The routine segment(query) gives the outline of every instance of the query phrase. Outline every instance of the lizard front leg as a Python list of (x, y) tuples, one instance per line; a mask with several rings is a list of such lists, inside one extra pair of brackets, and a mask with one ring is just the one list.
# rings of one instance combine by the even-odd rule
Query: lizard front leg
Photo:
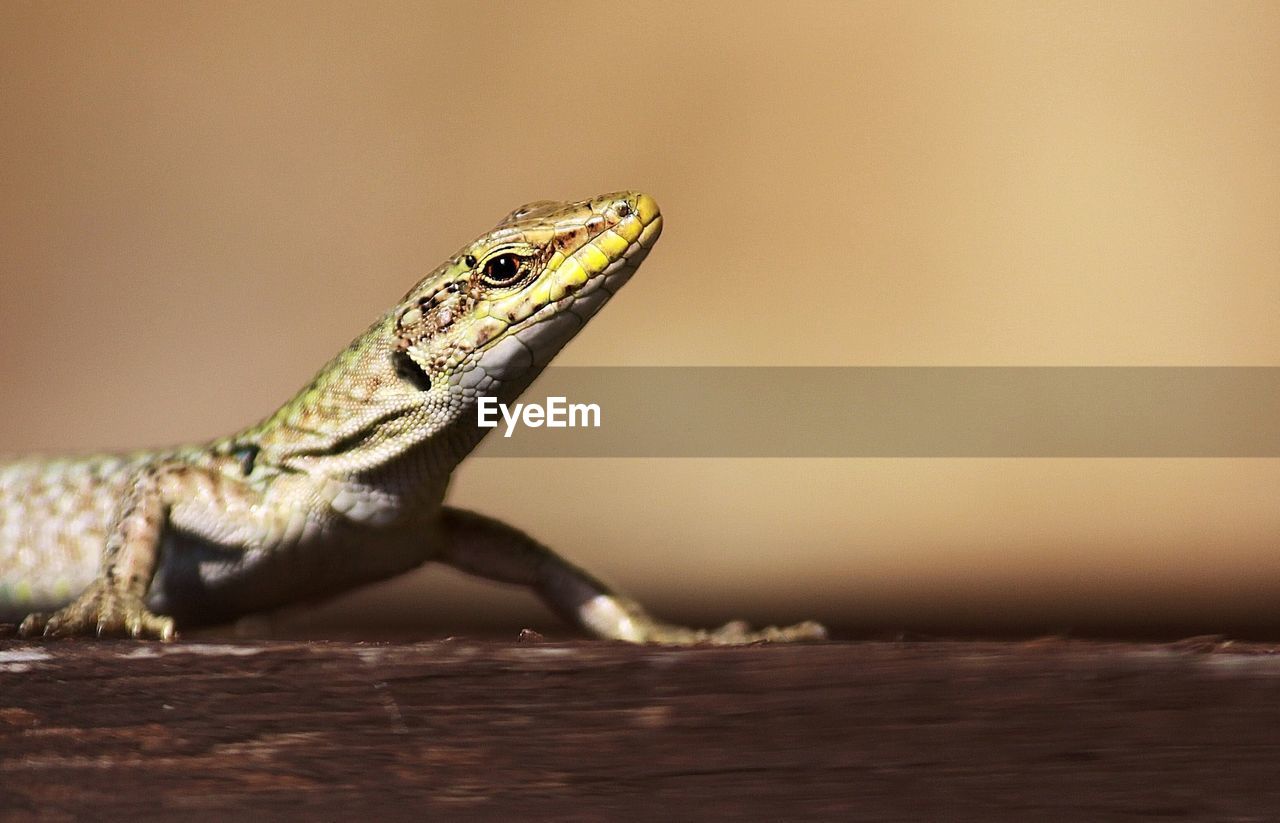
[(175, 490), (186, 471), (198, 471), (187, 466), (153, 465), (141, 469), (121, 500), (104, 545), (100, 575), (70, 604), (51, 614), (32, 613), (20, 624), (19, 633), (24, 637), (117, 636), (171, 640), (176, 636), (173, 618), (153, 614), (146, 608), (145, 599), (157, 567), (160, 543)]
[(492, 580), (526, 586), (534, 590), (550, 608), (571, 623), (600, 638), (667, 645), (691, 645), (701, 643), (732, 645), (768, 641), (781, 642), (825, 639), (826, 631), (820, 624), (810, 621), (784, 627), (769, 627), (755, 631), (739, 620), (714, 630), (695, 629), (664, 623), (651, 616), (636, 602), (613, 592), (604, 584), (527, 535), (500, 522), (475, 513), (446, 507), (441, 514), (445, 548), (440, 560), (463, 571)]

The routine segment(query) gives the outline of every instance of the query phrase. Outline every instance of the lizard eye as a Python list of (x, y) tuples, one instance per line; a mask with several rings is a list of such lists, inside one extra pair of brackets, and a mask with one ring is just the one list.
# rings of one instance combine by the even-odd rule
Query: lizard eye
[(526, 260), (513, 253), (504, 253), (489, 260), (485, 263), (481, 278), (487, 285), (502, 287), (512, 285), (525, 274), (527, 267)]

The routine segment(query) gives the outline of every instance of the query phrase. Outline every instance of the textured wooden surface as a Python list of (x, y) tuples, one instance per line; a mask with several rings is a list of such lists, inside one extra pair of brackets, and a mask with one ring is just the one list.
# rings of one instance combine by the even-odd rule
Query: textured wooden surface
[(988, 820), (1275, 819), (1280, 813), (1280, 660), (1271, 647), (1195, 641), (1167, 646), (1048, 641), (1032, 643), (911, 642), (684, 650), (647, 649), (600, 643), (530, 644), (459, 642), (404, 644), (315, 643), (151, 644), (62, 642), (41, 645), (0, 639), (0, 818), (7, 820), (114, 819), (216, 819), (253, 812), (256, 819), (420, 819), (431, 811), (451, 819), (503, 819), (514, 815), (578, 819), (745, 817)]

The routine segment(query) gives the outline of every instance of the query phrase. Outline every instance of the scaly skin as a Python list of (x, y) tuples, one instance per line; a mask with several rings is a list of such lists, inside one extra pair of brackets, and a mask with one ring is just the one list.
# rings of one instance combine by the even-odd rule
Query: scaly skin
[(488, 394), (510, 404), (601, 305), (629, 278), (661, 231), (662, 219), (651, 197), (623, 191), (578, 203), (537, 202), (520, 208), (437, 268), (321, 371), (306, 388), (262, 423), (226, 438), (193, 447), (115, 457), (16, 462), (0, 467), (0, 619), (20, 619), (23, 636), (118, 636), (172, 640), (177, 626), (223, 622), (241, 615), (315, 599), (398, 574), (433, 560), (491, 579), (529, 586), (562, 616), (600, 638), (676, 644), (818, 639), (824, 632), (815, 622), (754, 632), (738, 622), (709, 632), (664, 624), (521, 532), (487, 518), (442, 505), (450, 473), (488, 430), (476, 425), (476, 397)]

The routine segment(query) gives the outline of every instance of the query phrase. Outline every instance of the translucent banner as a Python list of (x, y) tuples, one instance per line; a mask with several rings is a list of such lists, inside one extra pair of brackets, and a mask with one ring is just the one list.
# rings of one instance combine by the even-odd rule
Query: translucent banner
[(479, 417), (491, 427), (477, 455), (499, 457), (1280, 457), (1280, 367), (688, 367), (551, 367), (508, 408), (487, 401)]

